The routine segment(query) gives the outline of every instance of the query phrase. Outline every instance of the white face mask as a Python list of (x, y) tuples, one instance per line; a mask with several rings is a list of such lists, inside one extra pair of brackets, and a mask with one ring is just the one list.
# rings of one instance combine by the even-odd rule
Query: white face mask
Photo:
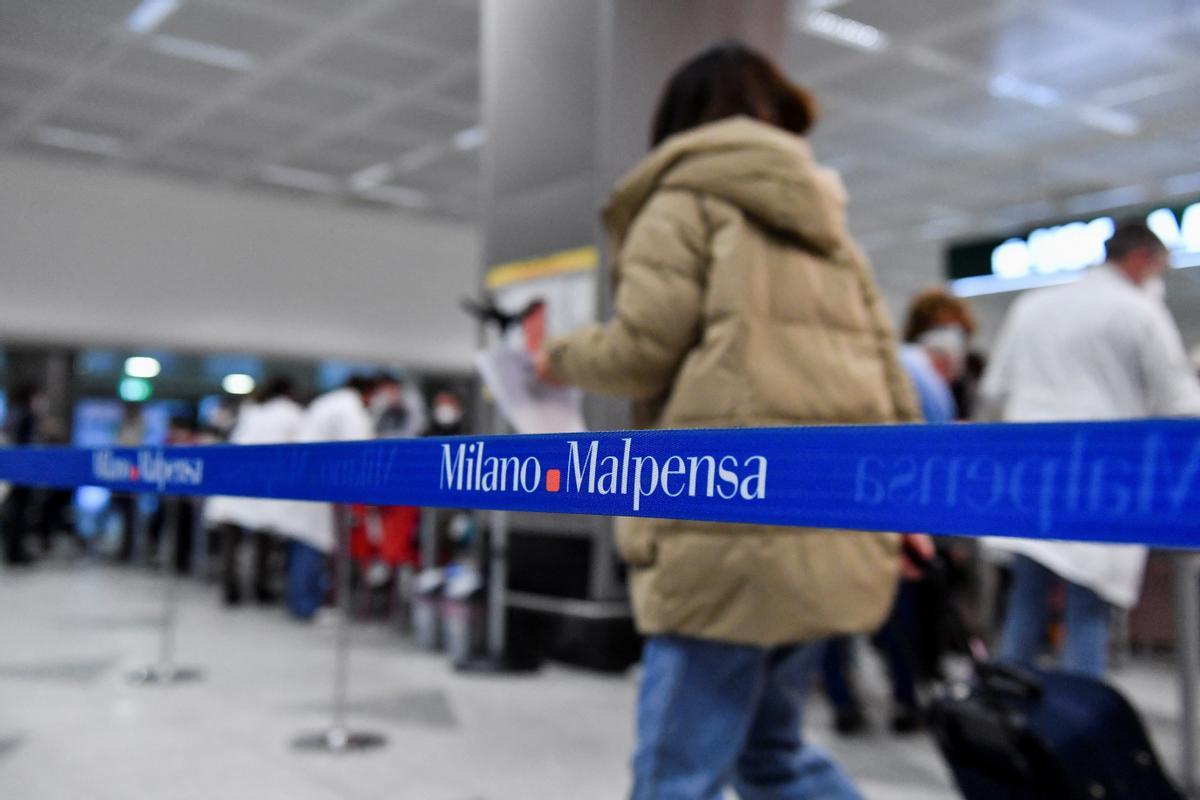
[(1142, 282), (1140, 288), (1146, 293), (1155, 299), (1160, 301), (1165, 299), (1165, 282), (1162, 276), (1153, 276)]
[(446, 427), (452, 427), (462, 420), (462, 412), (460, 408), (451, 404), (442, 403), (435, 406), (433, 410), (433, 419), (439, 426)]
[(967, 352), (967, 337), (964, 330), (956, 326), (945, 326), (931, 329), (919, 337), (918, 343), (928, 350), (936, 352), (947, 358), (950, 362), (951, 380), (956, 379), (962, 375), (965, 368)]

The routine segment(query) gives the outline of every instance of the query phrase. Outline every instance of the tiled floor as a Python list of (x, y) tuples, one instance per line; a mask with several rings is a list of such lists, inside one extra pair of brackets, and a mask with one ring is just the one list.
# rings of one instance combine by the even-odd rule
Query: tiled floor
[[(129, 685), (124, 675), (156, 656), (162, 579), (139, 570), (63, 560), (23, 572), (0, 571), (0, 798), (51, 800), (215, 799), (360, 800), (614, 800), (626, 792), (636, 675), (608, 677), (554, 665), (527, 677), (465, 676), (452, 673), (442, 657), (416, 651), (393, 631), (379, 627), (357, 627), (352, 661), (351, 720), (354, 726), (387, 734), (387, 747), (365, 754), (334, 756), (295, 752), (288, 743), (295, 735), (319, 729), (328, 717), (334, 629), (290, 623), (277, 609), (221, 610), (212, 589), (192, 580), (182, 585), (178, 649), (180, 663), (204, 668), (202, 681), (174, 687)], [(832, 735), (824, 702), (811, 702), (808, 735), (835, 752), (871, 799), (936, 800), (955, 797), (940, 759), (925, 737), (897, 740), (880, 733), (847, 742)], [(1138, 662), (1124, 668), (1118, 680), (1134, 696), (1154, 730), (1163, 758), (1173, 765), (1178, 761), (1175, 682), (1168, 663)]]

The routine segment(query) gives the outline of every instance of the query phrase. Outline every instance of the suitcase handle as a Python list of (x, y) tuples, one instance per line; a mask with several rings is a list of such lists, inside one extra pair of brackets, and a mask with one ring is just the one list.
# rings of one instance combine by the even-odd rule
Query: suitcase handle
[(1023, 667), (1011, 663), (985, 662), (976, 664), (976, 677), (982, 685), (995, 691), (1018, 697), (1024, 700), (1034, 700), (1041, 696), (1043, 689), (1042, 682), (1038, 675)]

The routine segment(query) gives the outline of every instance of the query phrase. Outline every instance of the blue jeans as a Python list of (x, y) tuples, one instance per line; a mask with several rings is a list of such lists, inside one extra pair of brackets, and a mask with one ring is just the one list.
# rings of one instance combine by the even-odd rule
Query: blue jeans
[[(1013, 578), (998, 656), (1002, 660), (1032, 665), (1039, 652), (1049, 616), (1048, 597), (1052, 584), (1061, 579), (1044, 565), (1024, 555), (1016, 555), (1011, 565)], [(1067, 593), (1065, 615), (1066, 638), (1061, 661), (1062, 670), (1099, 678), (1104, 676), (1108, 644), (1110, 606), (1093, 591), (1081, 585), (1065, 580)]]
[(323, 604), (329, 587), (329, 571), (328, 560), (323, 552), (297, 540), (291, 540), (288, 547), (287, 568), (286, 603), (289, 612), (294, 616), (301, 619), (311, 619)]
[(824, 751), (800, 739), (803, 705), (812, 673), (820, 661), (823, 646), (819, 643), (777, 648), (754, 647), (671, 636), (652, 636), (645, 645), (637, 719), (638, 742), (633, 761), (634, 783), (631, 800), (720, 800), (725, 785), (732, 784), (743, 800), (799, 800), (806, 797), (827, 800), (862, 800), (850, 780)]

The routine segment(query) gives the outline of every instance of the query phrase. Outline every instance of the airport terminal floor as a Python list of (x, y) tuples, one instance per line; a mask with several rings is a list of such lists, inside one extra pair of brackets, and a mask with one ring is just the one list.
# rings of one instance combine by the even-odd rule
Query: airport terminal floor
[[(627, 793), (637, 671), (613, 677), (550, 663), (536, 674), (493, 676), (456, 674), (441, 655), (420, 651), (395, 628), (362, 624), (354, 629), (349, 702), (350, 727), (385, 734), (385, 748), (336, 756), (295, 751), (290, 740), (328, 724), (336, 626), (292, 623), (272, 608), (222, 609), (212, 588), (192, 579), (180, 584), (178, 664), (203, 669), (200, 681), (172, 686), (132, 685), (126, 675), (152, 661), (157, 651), (164, 578), (156, 574), (64, 553), (30, 571), (0, 571), (0, 639), (0, 788), (10, 798), (121, 800), (203, 798), (498, 800), (541, 798), (607, 800)], [(923, 733), (897, 739), (877, 717), (872, 733), (849, 739), (836, 736), (825, 700), (813, 696), (808, 703), (806, 735), (835, 753), (868, 798), (883, 800), (947, 800), (958, 796), (931, 740)], [(1122, 662), (1111, 678), (1140, 709), (1166, 767), (1174, 773), (1179, 763), (1177, 677), (1168, 660), (1140, 655)], [(861, 658), (871, 708), (887, 708), (877, 658)]]

